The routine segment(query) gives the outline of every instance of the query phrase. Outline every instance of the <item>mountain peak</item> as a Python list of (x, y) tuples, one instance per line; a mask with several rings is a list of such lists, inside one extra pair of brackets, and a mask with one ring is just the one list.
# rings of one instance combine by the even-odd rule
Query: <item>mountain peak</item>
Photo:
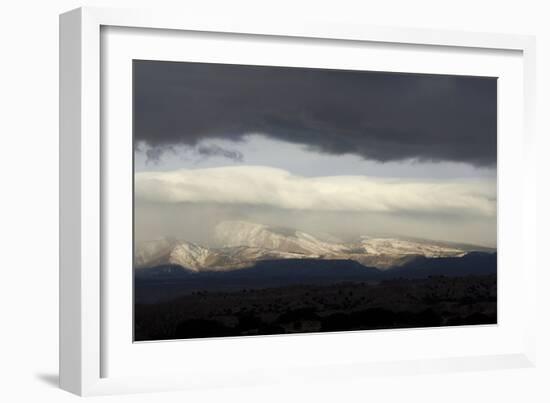
[(258, 224), (241, 221), (224, 221), (217, 225), (215, 229), (215, 236), (217, 241), (227, 247), (243, 246), (254, 247), (288, 253), (302, 254), (308, 257), (319, 257), (327, 253), (338, 252), (346, 248), (340, 244), (325, 242), (310, 234), (283, 227), (272, 227), (262, 224)]
[(428, 242), (423, 242), (399, 239), (395, 238), (371, 238), (363, 235), (360, 242), (366, 253), (373, 255), (418, 255), (428, 257), (462, 256), (466, 253), (464, 250), (452, 247), (444, 246)]
[(211, 253), (209, 249), (196, 244), (188, 242), (179, 242), (172, 250), (169, 256), (169, 264), (176, 264), (194, 271), (198, 271), (206, 267), (207, 260)]
[(297, 259), (352, 260), (365, 266), (374, 267), (383, 270), (401, 266), (419, 257), (431, 258), (454, 257), (462, 257), (472, 250), (456, 245), (449, 245), (437, 242), (386, 237), (378, 238), (363, 236), (356, 242), (326, 241), (308, 233), (293, 229), (276, 227), (244, 221), (222, 221), (215, 228), (215, 239), (222, 247), (215, 248), (202, 246), (191, 242), (169, 239), (146, 242), (136, 245), (135, 260), (135, 268), (147, 268), (163, 265), (178, 265), (190, 271), (224, 271), (251, 267), (258, 262), (271, 259)]

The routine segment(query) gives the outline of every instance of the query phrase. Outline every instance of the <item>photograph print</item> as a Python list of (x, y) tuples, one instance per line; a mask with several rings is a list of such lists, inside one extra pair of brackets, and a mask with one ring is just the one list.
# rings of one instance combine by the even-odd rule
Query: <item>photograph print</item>
[(497, 324), (497, 78), (485, 77), (287, 67), (133, 60), (133, 76), (134, 342), (182, 339)]

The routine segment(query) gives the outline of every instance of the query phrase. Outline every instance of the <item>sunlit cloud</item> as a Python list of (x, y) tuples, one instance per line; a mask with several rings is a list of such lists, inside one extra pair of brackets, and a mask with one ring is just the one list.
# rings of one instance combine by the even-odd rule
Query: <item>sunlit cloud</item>
[(292, 174), (286, 170), (261, 166), (233, 166), (226, 167), (199, 169), (187, 169), (159, 172), (138, 172), (135, 177), (135, 195), (138, 200), (159, 203), (212, 203), (263, 206), (292, 210), (370, 212), (403, 212), (425, 214), (456, 214), (494, 217), (496, 212), (496, 186), (493, 180), (486, 179), (452, 180), (420, 180), (377, 178), (365, 176), (339, 176), (305, 177)]

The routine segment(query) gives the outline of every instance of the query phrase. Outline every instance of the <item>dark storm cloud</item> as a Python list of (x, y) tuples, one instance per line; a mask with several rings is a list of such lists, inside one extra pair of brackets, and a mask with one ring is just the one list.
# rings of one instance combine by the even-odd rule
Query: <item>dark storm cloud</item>
[(207, 138), (241, 139), (245, 134), (260, 133), (285, 141), (303, 144), (321, 152), (333, 154), (353, 153), (365, 158), (384, 162), (412, 158), (423, 160), (463, 162), (478, 166), (494, 165), (496, 158), (496, 79), (490, 78), (346, 71), (190, 63), (134, 61), (134, 130), (136, 143), (145, 142), (151, 147), (162, 148), (180, 144), (195, 145)]
[(151, 163), (158, 164), (161, 160), (162, 157), (166, 151), (170, 151), (174, 152), (173, 146), (167, 145), (156, 145), (145, 150), (145, 152), (147, 159), (147, 163)]
[(236, 150), (230, 150), (219, 146), (214, 144), (210, 144), (208, 145), (202, 145), (198, 146), (196, 150), (198, 154), (206, 157), (213, 156), (219, 156), (230, 159), (237, 162), (243, 162), (243, 154)]

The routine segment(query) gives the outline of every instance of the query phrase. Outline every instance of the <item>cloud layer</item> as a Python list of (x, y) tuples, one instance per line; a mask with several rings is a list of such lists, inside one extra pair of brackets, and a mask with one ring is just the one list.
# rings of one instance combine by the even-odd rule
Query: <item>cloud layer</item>
[(281, 169), (259, 166), (239, 166), (231, 167), (171, 171), (163, 172), (140, 172), (135, 174), (135, 195), (137, 200), (158, 203), (211, 203), (262, 206), (291, 210), (367, 212), (381, 212), (385, 213), (400, 212), (434, 215), (439, 214), (457, 214), (493, 217), (496, 212), (496, 192), (494, 180), (415, 181), (400, 179), (385, 179), (357, 176), (304, 177), (295, 175)]
[(134, 61), (134, 132), (136, 143), (144, 142), (155, 149), (181, 144), (194, 145), (205, 139), (219, 138), (238, 140), (249, 133), (260, 133), (280, 140), (307, 145), (318, 151), (331, 154), (353, 153), (367, 159), (385, 162), (409, 159), (462, 162), (478, 166), (493, 166), (496, 161), (496, 118), (497, 80), (493, 78), (333, 70), (175, 62)]

